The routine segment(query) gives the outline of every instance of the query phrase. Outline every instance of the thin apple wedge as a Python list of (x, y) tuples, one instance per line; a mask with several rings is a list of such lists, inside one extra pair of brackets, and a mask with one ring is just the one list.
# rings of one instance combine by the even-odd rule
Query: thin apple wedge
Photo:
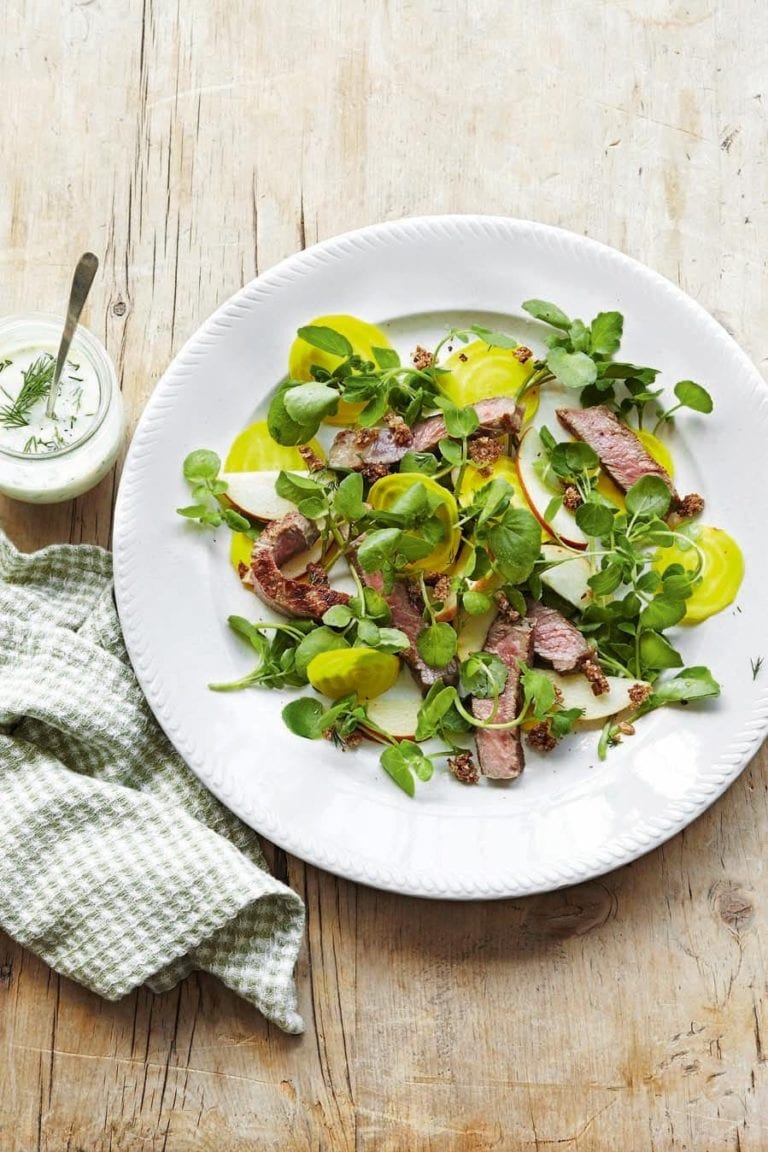
[(542, 556), (554, 566), (540, 573), (543, 584), (576, 608), (583, 610), (592, 600), (592, 591), (587, 582), (596, 570), (585, 552), (574, 552), (553, 542), (547, 542), (542, 545)]
[(542, 670), (552, 681), (562, 694), (562, 707), (566, 709), (575, 708), (583, 708), (583, 715), (576, 724), (580, 727), (588, 727), (602, 723), (612, 716), (619, 715), (633, 707), (629, 691), (637, 685), (646, 686), (646, 682), (612, 676), (608, 676), (609, 691), (597, 696), (593, 694), (589, 683), (585, 677), (578, 673), (567, 675), (562, 675), (550, 670)]
[[(393, 687), (384, 694), (368, 701), (367, 710), (370, 720), (397, 739), (413, 739), (416, 731), (419, 710), (423, 702), (423, 698), (410, 672), (403, 667)], [(366, 736), (375, 741), (382, 742), (382, 738), (373, 730), (362, 725), (362, 729)]]
[(531, 510), (550, 537), (561, 541), (570, 547), (581, 550), (586, 549), (588, 540), (576, 523), (573, 512), (561, 505), (554, 514), (549, 514), (549, 507), (555, 495), (542, 479), (539, 470), (545, 458), (545, 451), (538, 431), (534, 428), (530, 428), (522, 435), (516, 460), (518, 473), (525, 498)]
[[(296, 508), (291, 502), (279, 496), (275, 490), (275, 484), (280, 473), (274, 469), (267, 471), (237, 472), (224, 472), (219, 478), (228, 484), (226, 497), (230, 503), (238, 512), (255, 520), (266, 523), (281, 517)], [(300, 476), (307, 477), (308, 471), (294, 473)]]
[(466, 660), (469, 656), (482, 650), (484, 646), (490, 627), (497, 613), (495, 606), (484, 613), (465, 617), (458, 632), (457, 643), (457, 655), (460, 662)]

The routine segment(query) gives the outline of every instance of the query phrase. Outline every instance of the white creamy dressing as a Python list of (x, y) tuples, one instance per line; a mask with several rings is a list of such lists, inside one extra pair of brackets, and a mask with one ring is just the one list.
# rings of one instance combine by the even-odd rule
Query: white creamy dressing
[(100, 385), (95, 369), (85, 357), (67, 360), (63, 370), (53, 419), (45, 415), (49, 388), (28, 407), (16, 408), (26, 382), (40, 376), (40, 369), (46, 370), (46, 377), (51, 379), (57, 351), (56, 346), (36, 345), (0, 350), (0, 448), (30, 455), (44, 455), (59, 451), (74, 444), (82, 438), (94, 424), (100, 405)]
[[(93, 488), (113, 465), (123, 441), (124, 421), (122, 401), (113, 364), (101, 343), (82, 324), (76, 331), (64, 370), (52, 420), (45, 413), (53, 364), (61, 334), (61, 318), (44, 314), (31, 314), (0, 318), (0, 405), (0, 493), (29, 503), (48, 504), (73, 498)], [(26, 383), (28, 390), (36, 375), (38, 387), (30, 405), (18, 403)], [(47, 366), (48, 372), (41, 378), (39, 372)]]

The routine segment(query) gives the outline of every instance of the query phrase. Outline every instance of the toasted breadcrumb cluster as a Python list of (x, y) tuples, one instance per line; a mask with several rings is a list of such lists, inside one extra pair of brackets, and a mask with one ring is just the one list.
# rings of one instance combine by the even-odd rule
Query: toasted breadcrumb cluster
[(593, 695), (599, 696), (609, 691), (609, 684), (606, 676), (598, 662), (594, 657), (593, 651), (583, 659), (580, 664), (580, 669), (590, 684)]
[(628, 693), (631, 703), (637, 707), (643, 704), (649, 697), (652, 693), (652, 689), (650, 685), (646, 684), (636, 683), (631, 686)]
[(674, 512), (682, 519), (688, 519), (700, 515), (704, 508), (705, 504), (703, 497), (697, 493), (691, 493), (676, 501), (674, 507)]
[(367, 482), (372, 483), (385, 476), (389, 475), (390, 471), (390, 465), (383, 463), (367, 463), (362, 466), (361, 472), (364, 478)]
[(433, 354), (418, 344), (411, 357), (413, 365), (417, 370), (422, 371), (432, 366), (434, 359)]
[(314, 451), (309, 445), (299, 445), (298, 450), (307, 467), (308, 471), (312, 472), (316, 472), (324, 469), (325, 463)]
[(453, 588), (451, 577), (446, 574), (430, 573), (425, 578), (425, 584), (431, 587), (432, 593), (432, 599), (444, 603), (451, 595)]
[(524, 345), (520, 345), (512, 350), (512, 354), (515, 359), (522, 364), (525, 363), (533, 357), (533, 353), (531, 349)]
[(492, 466), (502, 454), (503, 448), (500, 439), (485, 434), (471, 439), (468, 443), (468, 453), (470, 458), (477, 467), (481, 475), (486, 476), (490, 475)]
[(479, 783), (480, 773), (472, 755), (469, 751), (465, 751), (454, 757), (448, 759), (447, 763), (450, 770), (458, 781), (467, 785)]
[(499, 614), (503, 619), (510, 623), (515, 623), (520, 620), (520, 613), (513, 607), (505, 593), (500, 591), (495, 594), (495, 600)]
[(409, 447), (413, 440), (413, 435), (410, 429), (402, 417), (395, 413), (390, 411), (385, 416), (385, 421), (391, 432), (394, 443), (401, 447)]
[(583, 499), (577, 489), (574, 485), (567, 485), (564, 490), (563, 495), (563, 506), (569, 510), (574, 511), (580, 507), (583, 503)]
[(550, 722), (546, 720), (533, 726), (527, 733), (526, 740), (530, 747), (542, 752), (550, 752), (556, 747), (557, 741), (552, 732)]

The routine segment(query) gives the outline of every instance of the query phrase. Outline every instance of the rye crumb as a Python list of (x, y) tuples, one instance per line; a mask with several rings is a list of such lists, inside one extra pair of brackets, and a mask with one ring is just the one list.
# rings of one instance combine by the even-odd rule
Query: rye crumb
[(704, 508), (705, 504), (703, 497), (697, 493), (690, 493), (677, 501), (674, 510), (682, 519), (688, 519), (700, 515)]
[(480, 774), (473, 758), (469, 751), (465, 751), (454, 757), (449, 758), (447, 762), (449, 768), (458, 781), (466, 785), (475, 784), (479, 782)]
[(564, 507), (572, 511), (576, 510), (583, 504), (583, 500), (576, 487), (572, 485), (567, 485), (564, 490), (563, 497), (563, 503)]
[(652, 688), (646, 684), (636, 683), (631, 686), (628, 693), (631, 703), (636, 706), (641, 706), (648, 698), (652, 692)]
[(498, 591), (495, 596), (495, 600), (499, 614), (503, 619), (510, 623), (515, 623), (520, 620), (520, 614), (512, 605), (506, 595), (503, 591)]
[(403, 447), (409, 447), (414, 439), (411, 430), (405, 422), (402, 417), (393, 412), (388, 412), (385, 417), (385, 421), (391, 432), (394, 443), (398, 446)]
[(526, 740), (530, 747), (542, 752), (548, 752), (553, 750), (557, 746), (557, 741), (552, 733), (549, 721), (543, 721), (533, 726), (527, 733)]
[(631, 736), (635, 734), (635, 729), (633, 725), (626, 721), (620, 721), (617, 726), (622, 735), (627, 736)]
[(433, 354), (418, 344), (411, 357), (414, 366), (417, 370), (422, 371), (432, 366), (434, 359)]
[(315, 586), (328, 586), (328, 577), (325, 569), (320, 563), (312, 562), (307, 565), (305, 576), (309, 584)]
[(593, 695), (599, 696), (609, 691), (609, 686), (607, 678), (599, 664), (594, 658), (594, 654), (589, 654), (581, 663), (581, 670), (590, 684)]
[(526, 346), (520, 345), (512, 350), (512, 354), (515, 359), (522, 364), (523, 364), (532, 358), (533, 354), (532, 350)]
[(432, 595), (434, 600), (445, 603), (451, 595), (453, 589), (451, 578), (444, 574), (439, 576), (432, 586)]
[(390, 469), (389, 465), (382, 463), (364, 463), (361, 469), (361, 472), (365, 480), (371, 483), (389, 474)]
[(325, 466), (324, 462), (314, 451), (309, 445), (299, 445), (298, 450), (307, 467), (310, 472), (316, 472), (322, 470)]
[(468, 446), (468, 453), (470, 458), (484, 476), (490, 474), (491, 467), (502, 454), (503, 447), (499, 439), (486, 435), (481, 435), (469, 441)]

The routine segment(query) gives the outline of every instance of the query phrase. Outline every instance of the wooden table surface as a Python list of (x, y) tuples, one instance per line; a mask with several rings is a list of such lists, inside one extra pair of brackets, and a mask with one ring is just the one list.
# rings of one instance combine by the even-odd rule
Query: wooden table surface
[[(74, 260), (87, 247), (103, 258), (88, 321), (116, 359), (132, 423), (171, 357), (215, 307), (249, 279), (297, 249), (348, 228), (411, 214), (459, 211), (511, 214), (557, 224), (614, 245), (671, 277), (715, 315), (760, 366), (768, 360), (768, 172), (766, 148), (768, 10), (759, 0), (178, 0), (9, 0), (0, 7), (3, 178), (0, 184), (0, 311), (62, 308)], [(768, 911), (762, 860), (768, 825), (768, 761), (763, 753), (708, 813), (662, 848), (618, 872), (569, 890), (529, 899), (470, 905), (425, 902), (367, 890), (272, 851), (273, 866), (308, 902), (308, 931), (297, 974), (307, 1030), (303, 1038), (286, 1037), (211, 978), (196, 976), (162, 997), (143, 991), (111, 1005), (58, 977), (6, 937), (0, 937), (0, 1146), (4, 1152), (182, 1152), (189, 1150), (483, 1150), (487, 1149), (756, 1150), (768, 1148), (768, 1018), (765, 1002)], [(65, 540), (109, 543), (115, 476), (80, 500), (42, 510), (0, 500), (0, 523), (25, 550)]]

